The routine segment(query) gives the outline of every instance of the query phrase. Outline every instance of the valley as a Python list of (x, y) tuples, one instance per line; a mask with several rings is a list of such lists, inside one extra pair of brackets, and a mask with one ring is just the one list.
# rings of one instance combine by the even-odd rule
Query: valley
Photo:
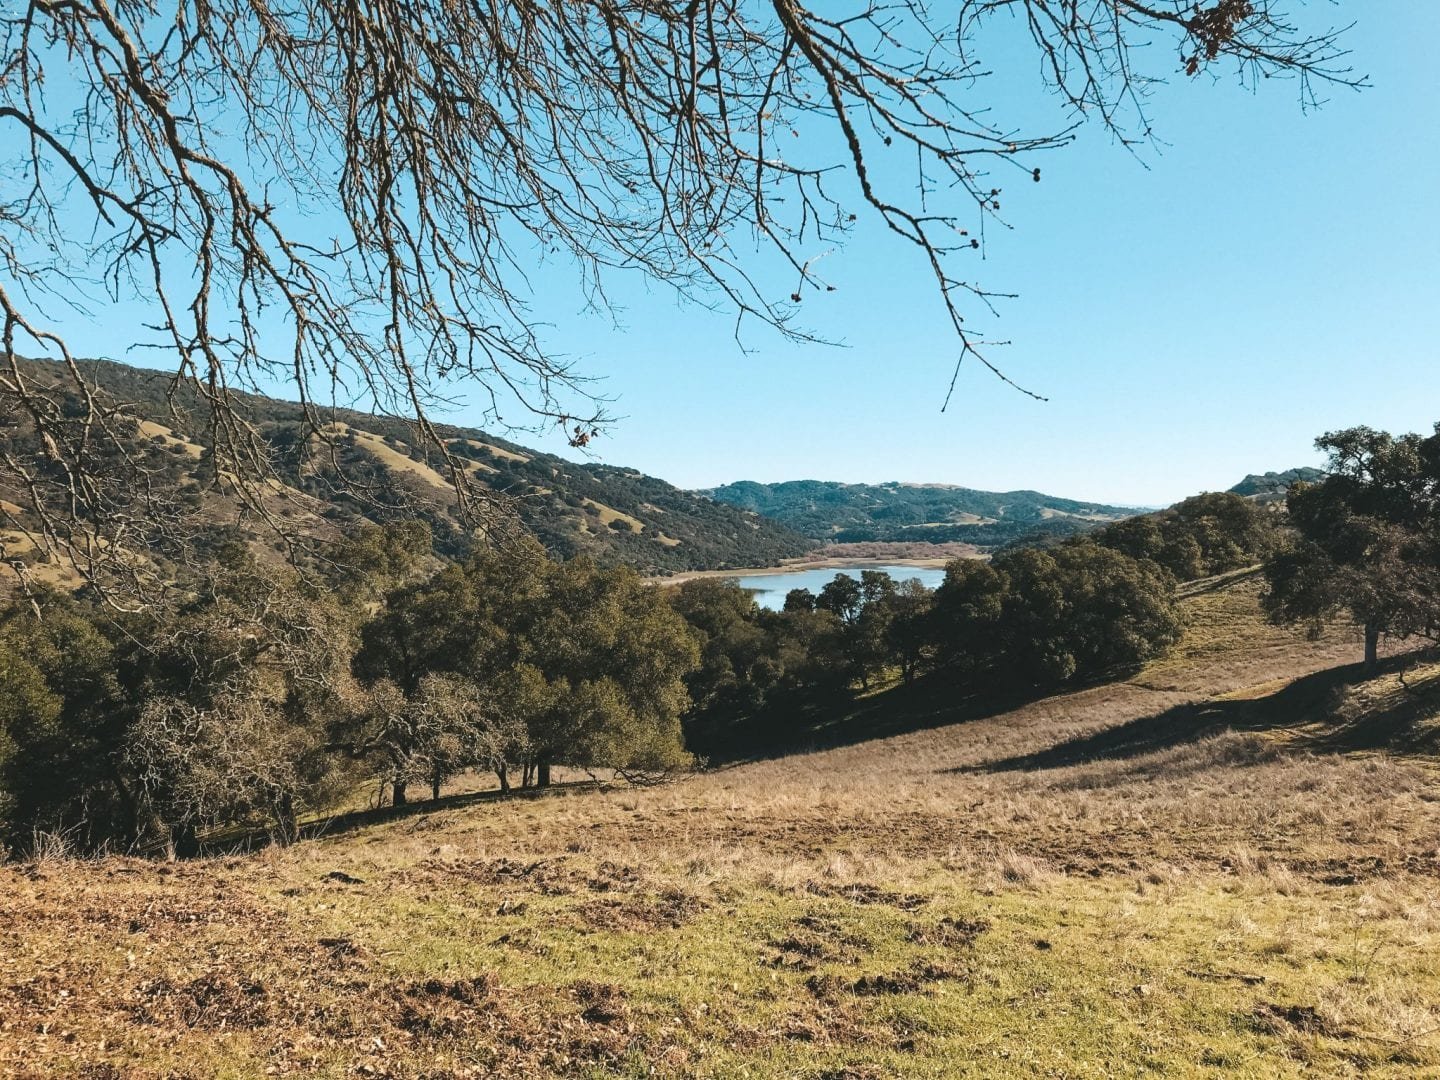
[(497, 3), (66, 2), (21, 4), (6, 18), (0, 118), (9, 135), (0, 247), (0, 1080), (1003, 1080), (1440, 1078), (1440, 422), (1436, 422), (1436, 176), (1433, 6), (1287, 0)]

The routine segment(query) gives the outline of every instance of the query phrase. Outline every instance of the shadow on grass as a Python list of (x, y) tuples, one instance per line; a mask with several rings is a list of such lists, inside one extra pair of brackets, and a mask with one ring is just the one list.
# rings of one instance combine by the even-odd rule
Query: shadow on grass
[[(1345, 692), (1368, 681), (1361, 663), (1323, 670), (1297, 679), (1271, 695), (1250, 699), (1219, 699), (1181, 705), (1104, 730), (1062, 742), (1045, 750), (952, 770), (969, 773), (1052, 769), (1099, 761), (1133, 759), (1228, 732), (1294, 731), (1294, 747), (1320, 752), (1389, 751), (1433, 756), (1440, 748), (1440, 691), (1408, 692), (1400, 688), (1383, 695), (1369, 708), (1338, 711)], [(1414, 661), (1415, 656), (1400, 656), (1383, 662), (1380, 674), (1393, 674)]]
[(826, 750), (1000, 715), (1058, 693), (1069, 693), (1086, 687), (1073, 685), (1062, 688), (976, 691), (942, 670), (920, 678), (910, 685), (901, 684), (861, 697), (839, 690), (823, 693), (813, 690), (783, 697), (756, 713), (693, 725), (687, 729), (687, 746), (712, 767), (725, 767), (802, 753)]
[(1226, 572), (1211, 577), (1180, 583), (1176, 588), (1176, 599), (1183, 599), (1226, 591), (1242, 581), (1261, 579), (1262, 569), (1259, 565)]
[[(438, 799), (425, 799), (408, 802), (399, 806), (389, 805), (331, 815), (302, 824), (295, 840), (310, 840), (347, 834), (377, 825), (438, 812), (503, 801), (544, 798), (600, 789), (605, 786), (602, 781), (586, 779), (553, 783), (547, 788), (517, 788), (507, 792), (491, 790), (443, 795)], [(271, 845), (277, 839), (273, 830), (258, 828), (238, 833), (207, 838), (200, 843), (200, 854), (210, 856), (244, 853)]]

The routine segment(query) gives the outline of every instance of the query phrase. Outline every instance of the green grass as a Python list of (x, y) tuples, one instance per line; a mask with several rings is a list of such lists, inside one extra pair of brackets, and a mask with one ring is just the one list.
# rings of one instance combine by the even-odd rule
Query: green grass
[[(1330, 666), (1353, 658), (1348, 637), (1313, 644), (1257, 621), (1252, 582), (1189, 596), (1190, 635), (1177, 655), (1122, 684), (1082, 690), (945, 725), (941, 701), (891, 737), (725, 769), (656, 789), (568, 789), (540, 799), (455, 801), (337, 830), (296, 847), (168, 865), (121, 858), (0, 867), (0, 1075), (38, 1076), (757, 1077), (856, 1080), (883, 1077), (1440, 1076), (1440, 803), (1431, 744), (1440, 704), (1400, 687), (1398, 671), (1366, 683)], [(1406, 681), (1423, 691), (1437, 674), (1417, 667)], [(885, 694), (861, 705), (883, 720)]]

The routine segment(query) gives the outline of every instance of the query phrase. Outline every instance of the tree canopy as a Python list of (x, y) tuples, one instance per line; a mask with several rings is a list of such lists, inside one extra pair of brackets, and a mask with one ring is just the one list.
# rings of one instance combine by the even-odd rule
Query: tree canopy
[(1269, 586), (1264, 602), (1271, 617), (1280, 623), (1306, 623), (1318, 630), (1325, 620), (1344, 611), (1364, 627), (1366, 667), (1374, 670), (1380, 636), (1435, 638), (1440, 630), (1440, 427), (1432, 435), (1393, 435), (1363, 426), (1325, 434), (1315, 444), (1330, 457), (1327, 473), (1318, 483), (1296, 484), (1286, 500), (1296, 538), (1267, 561), (1265, 571)]

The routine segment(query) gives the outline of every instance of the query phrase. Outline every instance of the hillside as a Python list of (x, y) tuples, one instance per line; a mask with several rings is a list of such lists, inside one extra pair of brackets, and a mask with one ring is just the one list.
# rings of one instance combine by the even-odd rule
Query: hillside
[[(766, 566), (814, 547), (799, 534), (761, 517), (624, 467), (567, 461), (476, 429), (440, 424), (437, 430), (477, 483), (512, 496), (524, 524), (557, 556), (588, 554), (605, 564), (627, 564), (649, 572)], [(363, 499), (304, 453), (307, 433), (298, 404), (240, 394), (248, 415), (275, 449), (278, 472), (286, 487), (276, 492), (276, 514), (315, 530), (346, 530), (363, 521), (411, 516), (430, 523), (441, 555), (455, 556), (470, 542), (455, 512), (454, 492), (437, 456), (419, 447), (411, 426), (402, 421), (346, 410), (325, 413), (337, 438), (338, 464), (348, 478), (370, 488)], [(210, 435), (182, 396), (174, 413), (166, 399), (167, 378), (161, 373), (108, 362), (86, 363), (107, 393), (137, 420), (136, 440), (161, 483), (197, 505), (219, 533), (237, 533), (263, 549), (274, 541), (261, 525), (241, 519), (234, 503), (215, 491), (207, 461)], [(0, 443), (10, 440), (22, 460), (35, 450), (18, 444), (27, 436), (22, 425), (0, 422)], [(23, 557), (24, 538), (0, 531), (5, 558)], [(12, 505), (24, 501), (0, 479), (0, 499)], [(37, 572), (64, 576), (57, 568), (37, 567)], [(43, 373), (48, 365), (26, 361), (33, 370)]]
[(888, 483), (876, 485), (802, 480), (768, 484), (742, 481), (707, 490), (704, 494), (748, 512), (756, 513), (807, 536), (829, 542), (964, 542), (991, 549), (1033, 532), (1067, 536), (1100, 524), (1133, 515), (1137, 510), (1055, 497), (1032, 491), (996, 493), (943, 484)]
[(400, 814), (365, 812), (326, 824), (309, 843), (167, 865), (123, 857), (0, 867), (0, 1074), (104, 1077), (206, 1075), (461, 1077), (891, 1078), (1178, 1075), (1432, 1075), (1440, 1065), (1440, 936), (1435, 687), (1440, 668), (1412, 668), (1404, 691), (1395, 672), (1357, 684), (1353, 633), (1336, 629), (1318, 644), (1258, 620), (1255, 578), (1244, 573), (1187, 588), (1188, 634), (1175, 653), (1124, 682), (1020, 702), (954, 701), (937, 686), (889, 689), (814, 725), (811, 751), (718, 770), (657, 788), (597, 787), (581, 778), (550, 797), (501, 799), (472, 785)]
[(1317, 482), (1325, 476), (1324, 470), (1312, 467), (1297, 467), (1280, 472), (1271, 471), (1263, 474), (1251, 474), (1229, 489), (1233, 493), (1266, 502), (1283, 500), (1290, 487), (1297, 482), (1312, 483)]

